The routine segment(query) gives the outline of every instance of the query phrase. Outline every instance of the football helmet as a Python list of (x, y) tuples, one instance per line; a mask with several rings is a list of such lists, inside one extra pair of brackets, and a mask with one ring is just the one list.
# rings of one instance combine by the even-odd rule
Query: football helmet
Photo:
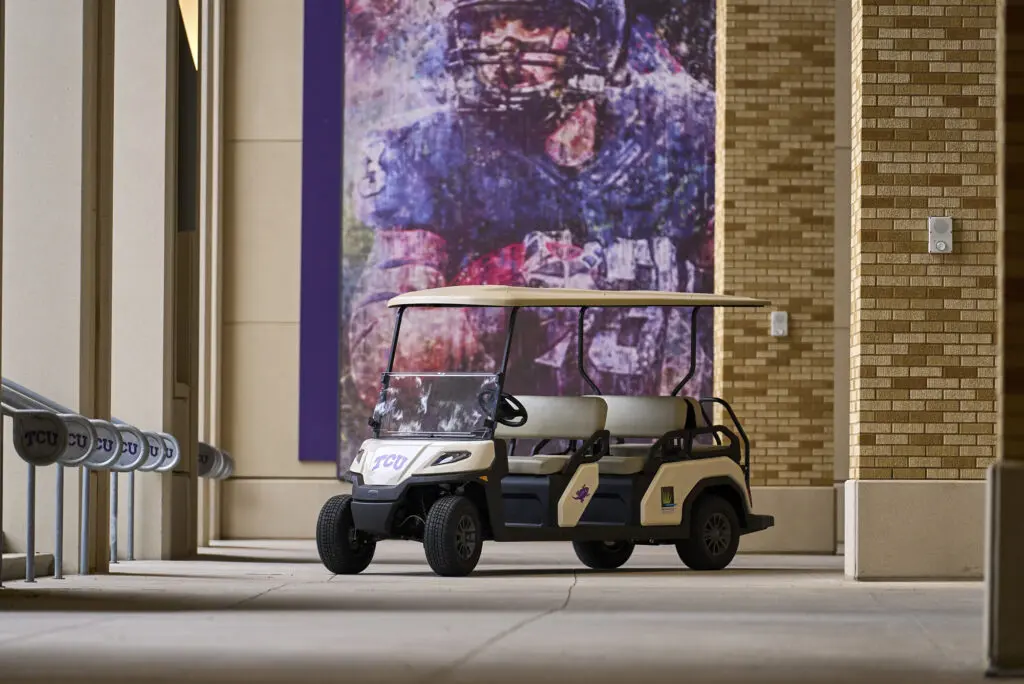
[(465, 111), (500, 113), (532, 113), (545, 117), (553, 117), (605, 92), (622, 66), (626, 44), (626, 12), (623, 0), (450, 0), (447, 21), (448, 32), (446, 66), (453, 81), (458, 107)]

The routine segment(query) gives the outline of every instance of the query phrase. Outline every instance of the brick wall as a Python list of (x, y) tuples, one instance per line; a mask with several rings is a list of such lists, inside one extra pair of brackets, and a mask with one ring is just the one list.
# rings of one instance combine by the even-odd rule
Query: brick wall
[[(854, 0), (853, 151), (851, 378), (851, 476), (863, 479), (981, 479), (995, 452), (996, 396), (996, 252), (995, 37), (997, 0)], [(954, 254), (936, 256), (927, 252), (927, 216), (954, 217)]]
[(1008, 1), (1004, 43), (1001, 49), (1004, 53), (1004, 87), (1000, 95), (1004, 104), (1002, 133), (1004, 142), (1002, 179), (1003, 239), (1001, 246), (1003, 267), (1002, 298), (1004, 303), (1002, 341), (1003, 385), (1001, 395), (1003, 404), (1002, 445), (1004, 458), (1024, 459), (1024, 193), (1020, 190), (1024, 177), (1024, 2)]
[(753, 485), (833, 485), (833, 368), (834, 130), (834, 3), (811, 0), (718, 0), (718, 143), (716, 229), (716, 292), (770, 298), (774, 309), (790, 313), (790, 335), (784, 338), (769, 337), (769, 312), (716, 311), (716, 393), (731, 402), (752, 441)]

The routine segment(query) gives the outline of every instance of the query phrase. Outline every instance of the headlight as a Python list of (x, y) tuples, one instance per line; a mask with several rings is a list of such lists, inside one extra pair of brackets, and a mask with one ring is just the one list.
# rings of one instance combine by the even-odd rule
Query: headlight
[(432, 464), (432, 466), (437, 466), (451, 464), (465, 459), (471, 456), (471, 451), (450, 451), (448, 452), (444, 452), (438, 456)]
[(359, 465), (365, 453), (365, 449), (360, 448), (358, 451), (353, 461), (353, 465)]

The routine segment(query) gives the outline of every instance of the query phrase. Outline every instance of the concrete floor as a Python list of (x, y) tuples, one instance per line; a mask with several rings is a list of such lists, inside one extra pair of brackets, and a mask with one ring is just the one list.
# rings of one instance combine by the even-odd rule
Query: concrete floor
[(566, 544), (490, 544), (474, 577), (444, 580), (431, 574), (418, 544), (393, 542), (380, 546), (376, 562), (363, 576), (331, 578), (319, 564), (312, 543), (229, 543), (205, 551), (199, 561), (119, 563), (114, 575), (7, 583), (0, 593), (0, 682), (329, 682), (588, 682), (682, 682), (893, 682), (982, 682), (982, 583), (851, 583), (842, 578), (842, 557), (745, 556), (721, 573), (701, 575), (684, 570), (671, 547), (639, 550), (623, 570), (605, 574), (584, 570)]

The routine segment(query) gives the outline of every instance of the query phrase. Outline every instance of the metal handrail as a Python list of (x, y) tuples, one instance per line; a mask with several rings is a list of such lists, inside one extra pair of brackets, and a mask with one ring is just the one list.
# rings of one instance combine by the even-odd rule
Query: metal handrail
[[(138, 430), (130, 426), (115, 426), (112, 422), (83, 416), (61, 404), (4, 377), (2, 384), (3, 397), (16, 404), (38, 410), (49, 411), (66, 421), (85, 426), (87, 445), (83, 447), (79, 440), (69, 440), (61, 456), (56, 474), (56, 500), (54, 566), (55, 578), (62, 579), (63, 551), (64, 466), (77, 465), (88, 470), (112, 470), (111, 478), (116, 479), (116, 472), (136, 463), (118, 465), (125, 449), (125, 436), (131, 437), (129, 443), (144, 440)], [(81, 574), (87, 574), (87, 551), (89, 516), (91, 493), (87, 477), (82, 477), (79, 541), (79, 566)], [(28, 546), (33, 548), (33, 552), (26, 556), (26, 581), (34, 582), (34, 526), (35, 485), (34, 468), (29, 468), (29, 479)], [(130, 525), (134, 525), (133, 505), (130, 509)], [(77, 446), (79, 453), (74, 455)]]
[[(158, 472), (168, 472), (174, 469), (180, 463), (181, 453), (180, 447), (173, 435), (160, 431), (141, 432), (146, 437), (140, 441), (139, 449), (145, 444), (147, 450), (154, 447), (148, 436), (152, 436), (158, 438), (154, 441), (162, 441), (164, 454), (162, 458), (158, 464), (153, 464), (151, 458), (144, 464), (136, 464), (136, 468), (126, 467), (114, 468), (121, 472), (125, 472), (136, 469), (145, 471), (154, 470)], [(3, 387), (5, 391), (12, 391), (44, 407), (49, 408), (60, 413), (75, 413), (66, 407), (23, 386), (18, 383), (7, 378), (3, 378)], [(120, 428), (126, 428), (137, 431), (131, 424), (116, 417), (112, 417), (110, 421), (104, 421)]]
[[(28, 465), (28, 493), (26, 582), (35, 582), (35, 466), (57, 465), (55, 579), (62, 578), (64, 467), (78, 467), (88, 471), (109, 471), (111, 479), (111, 563), (117, 563), (117, 505), (118, 473), (127, 471), (129, 478), (128, 509), (128, 560), (134, 560), (135, 471), (167, 473), (178, 466), (182, 456), (180, 445), (174, 436), (160, 431), (144, 431), (116, 417), (106, 420), (85, 417), (63, 405), (7, 378), (2, 378), (1, 413), (16, 422), (16, 434), (30, 420), (53, 429), (45, 432), (50, 450), (27, 451), (24, 444), (36, 446), (34, 432), (20, 445), (19, 454)], [(234, 474), (234, 462), (230, 454), (211, 445), (200, 442), (199, 478), (222, 480)], [(80, 543), (80, 573), (89, 574), (86, 558), (90, 493), (87, 477), (83, 477)]]

